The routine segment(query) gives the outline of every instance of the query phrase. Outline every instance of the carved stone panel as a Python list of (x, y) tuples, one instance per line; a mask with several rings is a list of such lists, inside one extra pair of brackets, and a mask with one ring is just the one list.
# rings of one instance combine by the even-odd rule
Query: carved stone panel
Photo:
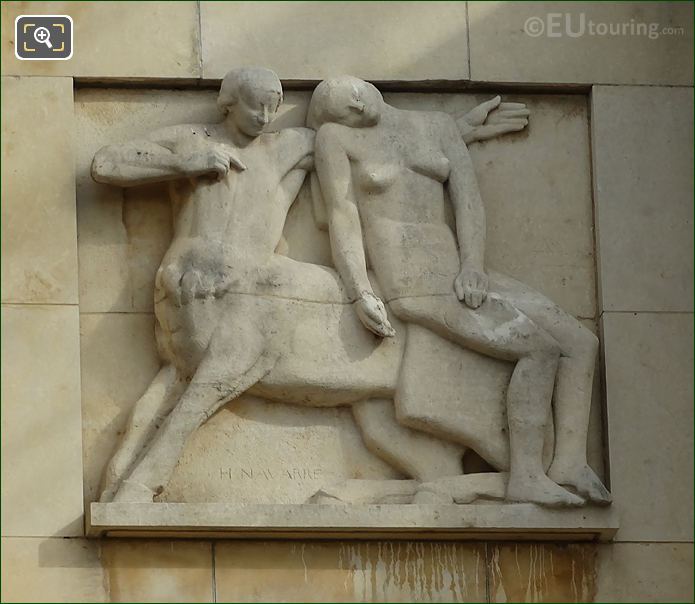
[[(599, 400), (596, 395), (595, 279), (586, 98), (579, 96), (514, 96), (502, 101), (487, 94), (381, 93), (365, 81), (343, 77), (325, 81), (313, 92), (283, 92), (275, 75), (265, 69), (230, 71), (219, 92), (83, 89), (76, 93), (78, 156), (77, 175), (86, 497), (91, 506), (91, 533), (278, 532), (374, 531), (380, 525), (389, 533), (486, 531), (607, 537), (616, 528), (603, 478)], [(267, 523), (247, 522), (240, 505), (252, 506)]]

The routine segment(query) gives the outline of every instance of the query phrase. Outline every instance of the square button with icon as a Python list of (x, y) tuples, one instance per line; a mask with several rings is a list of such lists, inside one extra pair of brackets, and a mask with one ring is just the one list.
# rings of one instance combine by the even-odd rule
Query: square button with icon
[(66, 60), (72, 58), (73, 48), (73, 25), (72, 18), (67, 15), (19, 15), (15, 21), (15, 56), (21, 60)]

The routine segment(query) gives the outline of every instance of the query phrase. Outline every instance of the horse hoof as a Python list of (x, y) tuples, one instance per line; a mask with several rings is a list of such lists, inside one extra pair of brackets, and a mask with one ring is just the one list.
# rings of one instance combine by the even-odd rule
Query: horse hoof
[(152, 503), (155, 493), (144, 484), (128, 480), (124, 480), (113, 499), (113, 502), (124, 503)]

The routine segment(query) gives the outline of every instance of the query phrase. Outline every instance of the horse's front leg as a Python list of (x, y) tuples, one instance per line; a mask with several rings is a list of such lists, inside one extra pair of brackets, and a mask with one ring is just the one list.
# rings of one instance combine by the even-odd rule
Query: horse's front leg
[(136, 460), (151, 440), (157, 428), (162, 424), (183, 391), (185, 383), (178, 375), (176, 368), (172, 365), (165, 365), (159, 371), (145, 392), (135, 404), (126, 426), (126, 431), (115, 453), (107, 465), (102, 481), (100, 501), (107, 502), (112, 500), (121, 482), (128, 474), (135, 464)]
[(150, 447), (127, 479), (123, 481), (113, 501), (149, 502), (164, 490), (172, 475), (188, 439), (194, 431), (226, 403), (238, 397), (264, 377), (272, 368), (276, 360), (265, 348), (264, 337), (250, 324), (244, 325), (237, 321), (235, 326), (227, 325), (215, 334), (205, 355), (184, 393), (157, 433)]

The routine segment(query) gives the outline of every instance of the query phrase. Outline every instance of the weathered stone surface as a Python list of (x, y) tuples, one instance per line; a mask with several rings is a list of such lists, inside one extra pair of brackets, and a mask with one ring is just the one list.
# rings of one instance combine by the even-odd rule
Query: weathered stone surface
[(2, 302), (77, 303), (77, 254), (73, 144), (74, 120), (72, 82), (70, 78), (2, 77), (3, 121), (2, 130)]
[[(427, 328), (459, 346), (471, 348), (488, 357), (513, 361), (512, 377), (502, 407), (507, 409), (511, 463), (506, 495), (508, 500), (531, 501), (547, 505), (578, 505), (582, 503), (553, 483), (573, 486), (584, 498), (605, 503), (610, 497), (586, 463), (586, 439), (593, 375), (598, 345), (597, 338), (532, 288), (490, 270), (485, 260), (486, 236), (485, 211), (469, 155), (457, 134), (454, 120), (442, 113), (402, 111), (387, 104), (374, 86), (349, 75), (322, 81), (313, 92), (307, 123), (317, 130), (315, 158), (316, 170), (329, 217), (333, 259), (363, 326), (381, 337), (393, 337), (395, 333), (376, 290), (397, 318), (407, 324), (409, 334), (400, 386), (395, 394), (399, 419), (408, 425), (469, 446), (499, 470), (508, 468), (492, 450), (498, 445), (493, 437), (478, 440), (457, 439), (443, 418), (429, 410), (427, 393), (417, 393), (419, 410), (404, 400), (420, 381), (417, 370), (424, 362), (407, 363), (415, 351), (427, 348), (410, 337), (411, 328)], [(557, 435), (554, 459), (547, 478), (540, 467), (544, 431), (553, 396)], [(440, 381), (434, 379), (429, 397), (438, 398)], [(453, 209), (455, 228), (453, 233), (446, 209)], [(375, 274), (367, 274), (367, 258)], [(507, 440), (503, 422), (499, 429)]]
[(595, 602), (689, 602), (693, 600), (693, 543), (674, 544), (670, 543), (661, 544), (655, 543), (616, 543), (599, 546), (596, 564), (596, 589)]
[(486, 596), (484, 545), (434, 542), (424, 543), (390, 542), (336, 543), (220, 542), (215, 548), (217, 601), (252, 602), (273, 601), (296, 602), (465, 602), (484, 601)]
[(212, 544), (208, 542), (182, 541), (107, 540), (102, 543), (102, 562), (109, 590), (109, 602), (215, 602), (213, 594)]
[(82, 467), (78, 312), (76, 306), (2, 305), (2, 528), (3, 536), (74, 536), (83, 534)]
[[(580, 317), (594, 317), (596, 312), (595, 261), (593, 250), (593, 215), (591, 193), (589, 133), (586, 100), (579, 96), (509, 95), (509, 100), (522, 102), (530, 109), (529, 127), (525, 131), (471, 146), (470, 151), (485, 207), (487, 223), (486, 259), (490, 267), (512, 276), (542, 292), (573, 315)], [(387, 93), (384, 98), (396, 107), (417, 110), (425, 108), (455, 114), (471, 110), (474, 105), (489, 99), (490, 95)]]
[(693, 125), (692, 120), (693, 90), (683, 88), (634, 87), (595, 87), (592, 94), (592, 120), (595, 193), (602, 307), (606, 311), (693, 311)]
[(154, 275), (171, 238), (172, 212), (166, 188), (158, 185), (128, 190), (97, 184), (90, 177), (90, 164), (95, 152), (108, 140), (122, 140), (136, 132), (145, 132), (151, 127), (157, 128), (187, 119), (202, 120), (215, 113), (212, 94), (183, 92), (176, 94), (153, 91), (131, 91), (80, 90), (76, 93), (75, 104), (78, 137), (81, 142), (77, 149), (76, 164), (80, 274), (80, 312), (107, 312), (152, 311)]
[[(105, 144), (147, 134), (151, 130), (184, 122), (203, 123), (219, 119), (214, 92), (186, 92), (82, 89), (76, 92), (75, 105), (78, 138), (81, 142), (77, 149), (76, 165), (80, 277), (80, 308), (82, 312), (152, 312), (155, 273), (172, 237), (172, 211), (165, 185), (122, 189), (93, 182), (90, 175), (90, 165), (95, 152)], [(306, 94), (289, 92), (277, 118), (277, 127), (295, 126), (304, 123), (307, 101)], [(303, 232), (292, 238), (291, 254), (309, 256), (313, 262), (319, 253), (314, 252), (312, 244), (328, 248), (326, 234), (305, 228), (305, 224), (313, 224), (313, 218), (307, 214), (308, 222), (302, 224)]]
[(605, 350), (608, 430), (611, 486), (621, 518), (621, 528), (617, 536), (618, 541), (691, 541), (693, 532), (693, 349), (693, 316), (689, 314), (645, 313), (605, 313), (602, 318)]
[[(624, 2), (618, 3), (548, 2), (468, 2), (471, 73), (471, 80), (506, 82), (637, 84), (693, 85), (693, 8), (690, 3), (670, 2)], [(542, 19), (544, 30), (533, 29), (538, 22), (527, 25), (529, 32), (560, 32), (561, 36), (533, 36), (526, 33), (525, 26), (530, 18)], [(656, 39), (649, 39), (649, 28), (638, 29), (638, 24), (647, 24), (661, 32)], [(679, 33), (668, 34), (663, 28), (682, 28)], [(602, 34), (603, 26), (613, 26)], [(564, 26), (569, 18), (569, 30)], [(591, 30), (590, 20), (596, 26)], [(593, 30), (599, 35), (589, 35)]]
[[(529, 131), (471, 146), (471, 153), (486, 207), (488, 227), (488, 261), (492, 267), (535, 287), (577, 317), (595, 316), (595, 276), (593, 252), (591, 185), (589, 178), (589, 148), (586, 103), (578, 96), (514, 95), (511, 100), (524, 102), (532, 112)], [(80, 257), (80, 304), (83, 312), (108, 312), (151, 311), (154, 274), (169, 241), (171, 216), (165, 191), (160, 185), (125, 190), (92, 182), (89, 173), (90, 160), (101, 145), (141, 135), (160, 127), (188, 121), (197, 123), (218, 119), (213, 92), (114, 91), (80, 89), (76, 94), (77, 129), (80, 140), (77, 161), (78, 225)], [(309, 187), (303, 187), (287, 218), (284, 231), (288, 256), (301, 261), (332, 265), (327, 234), (315, 227)], [(428, 109), (460, 114), (489, 99), (491, 95), (386, 93), (386, 101), (404, 109)], [(305, 123), (309, 94), (291, 91), (286, 93), (273, 129), (301, 126)], [(522, 236), (518, 221), (534, 229), (534, 237)], [(503, 218), (511, 213), (513, 220)]]
[(82, 539), (2, 537), (2, 565), (1, 598), (3, 602), (108, 602), (108, 587), (99, 558), (99, 542)]
[(87, 503), (98, 498), (98, 487), (105, 465), (117, 446), (119, 435), (131, 411), (134, 401), (138, 399), (156, 373), (159, 366), (154, 339), (154, 320), (152, 314), (136, 313), (111, 313), (107, 314), (81, 314), (80, 319), (81, 372), (83, 461), (84, 465), (84, 496)]
[(489, 581), (489, 602), (592, 602), (596, 591), (595, 582), (596, 545), (580, 544), (557, 545), (553, 544), (511, 544), (488, 545)]
[[(402, 476), (367, 450), (349, 409), (314, 409), (276, 403), (246, 397), (224, 408), (194, 434), (184, 451), (163, 499), (167, 501), (238, 503), (305, 503), (322, 487), (354, 478), (383, 480)], [(268, 443), (263, 448), (257, 443)]]
[[(576, 320), (534, 289), (490, 269), (485, 259), (486, 224), (484, 207), (464, 140), (485, 140), (525, 128), (529, 112), (524, 103), (500, 104), (500, 96), (460, 114), (402, 110), (387, 104), (375, 86), (348, 76), (322, 82), (313, 93), (306, 120), (309, 128), (287, 128), (264, 134), (282, 103), (282, 86), (276, 74), (266, 68), (243, 68), (230, 71), (224, 78), (217, 101), (222, 121), (171, 125), (102, 147), (94, 154), (90, 175), (97, 182), (127, 188), (166, 182), (174, 209), (175, 236), (157, 271), (154, 284), (157, 348), (162, 367), (134, 406), (118, 448), (106, 467), (99, 500), (107, 502), (187, 501), (185, 494), (167, 488), (192, 436), (220, 408), (245, 394), (306, 407), (351, 406), (366, 448), (401, 475), (424, 483), (412, 500), (469, 503), (478, 497), (564, 506), (609, 502), (609, 495), (586, 461), (587, 433), (598, 340)], [(306, 177), (315, 167), (311, 176), (314, 228), (330, 224), (332, 256), (338, 270), (292, 260), (280, 251), (290, 246), (283, 235), (287, 215)], [(338, 491), (356, 502), (382, 502), (393, 475), (370, 495), (358, 492), (368, 482), (363, 475), (340, 478), (353, 482), (343, 488), (321, 470), (317, 499), (334, 499)], [(468, 447), (503, 474), (496, 477), (464, 477), (461, 456)], [(215, 462), (211, 475), (260, 476), (251, 466), (226, 469)], [(317, 475), (316, 463), (311, 468), (280, 468), (280, 476)], [(266, 481), (276, 479), (279, 469), (259, 468)]]
[[(197, 3), (190, 1), (167, 4), (155, 1), (139, 2), (124, 10), (122, 3), (115, 1), (91, 3), (65, 2), (3, 2), (2, 7), (2, 75), (58, 76), (58, 75), (100, 78), (118, 78), (135, 79), (147, 77), (169, 79), (192, 79), (200, 77), (200, 65)], [(15, 18), (21, 14), (66, 14), (72, 16), (74, 31), (74, 56), (68, 61), (19, 61), (13, 53)]]
[(111, 535), (158, 536), (178, 535), (189, 536), (228, 536), (252, 538), (266, 537), (323, 539), (334, 536), (351, 539), (389, 537), (424, 539), (440, 537), (480, 540), (494, 534), (503, 539), (512, 538), (519, 540), (545, 540), (549, 539), (575, 541), (611, 539), (617, 528), (617, 515), (611, 507), (590, 506), (583, 509), (553, 509), (533, 504), (488, 502), (475, 505), (459, 505), (429, 501), (424, 505), (380, 504), (358, 505), (345, 505), (340, 502), (324, 502), (299, 505), (287, 504), (242, 505), (219, 503), (95, 503), (90, 504), (89, 536)]
[[(589, 426), (587, 448), (587, 458), (590, 466), (605, 484), (607, 474), (606, 459), (606, 446), (604, 442), (604, 413), (605, 409), (604, 392), (602, 385), (603, 376), (597, 358), (597, 366), (595, 370), (592, 394), (592, 401), (589, 419)], [(580, 322), (594, 334), (599, 335), (598, 321), (585, 319)]]
[(253, 2), (218, 3), (201, 1), (201, 18), (204, 78), (220, 78), (230, 69), (230, 59), (236, 65), (264, 65), (276, 71), (283, 80), (316, 80), (344, 73), (377, 80), (464, 80), (468, 78), (466, 8), (464, 3), (434, 2), (387, 2), (334, 3), (319, 6), (311, 2), (274, 2), (261, 7)]
[[(389, 467), (367, 451), (361, 439), (349, 409), (310, 409), (246, 398), (224, 408), (193, 435), (173, 475), (165, 498), (170, 501), (258, 503), (282, 502), (303, 503), (323, 485), (351, 478), (387, 478), (398, 476)], [(115, 450), (134, 403), (142, 394), (157, 371), (159, 362), (154, 344), (154, 319), (150, 314), (110, 314), (82, 314), (81, 319), (83, 426), (85, 478), (85, 501), (93, 501), (99, 497), (98, 489), (104, 467)], [(258, 442), (273, 444), (259, 449)], [(335, 448), (336, 438), (342, 444)]]

